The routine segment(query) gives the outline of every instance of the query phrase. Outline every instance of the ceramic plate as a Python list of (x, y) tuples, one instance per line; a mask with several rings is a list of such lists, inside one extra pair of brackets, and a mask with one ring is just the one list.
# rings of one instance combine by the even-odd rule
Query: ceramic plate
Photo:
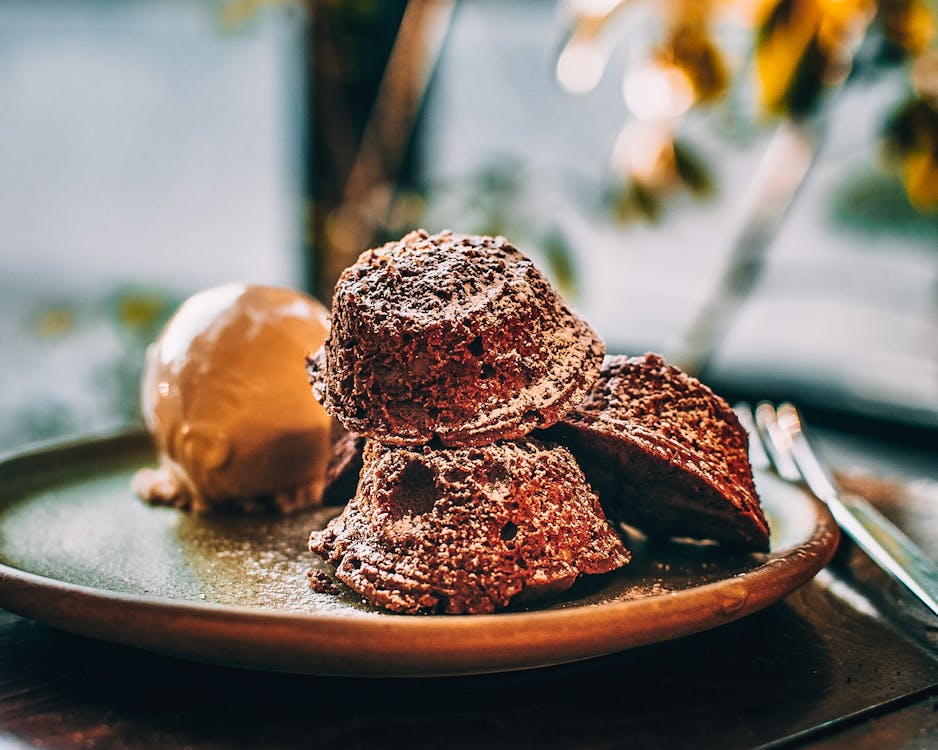
[(135, 498), (128, 487), (134, 470), (154, 462), (147, 436), (134, 433), (46, 447), (11, 456), (0, 462), (0, 606), (68, 631), (182, 657), (255, 668), (319, 674), (378, 675), (455, 675), (542, 667), (601, 655), (713, 628), (766, 607), (810, 580), (831, 559), (839, 535), (828, 510), (807, 494), (766, 474), (756, 480), (772, 529), (772, 548), (769, 554), (730, 554), (714, 545), (627, 539), (634, 561), (619, 572), (583, 579), (560, 597), (486, 616), (401, 616), (376, 611), (350, 593), (329, 596), (309, 590), (305, 576), (315, 560), (304, 548), (309, 529), (323, 526), (339, 509), (329, 509), (288, 517), (198, 517), (168, 508), (149, 507)]

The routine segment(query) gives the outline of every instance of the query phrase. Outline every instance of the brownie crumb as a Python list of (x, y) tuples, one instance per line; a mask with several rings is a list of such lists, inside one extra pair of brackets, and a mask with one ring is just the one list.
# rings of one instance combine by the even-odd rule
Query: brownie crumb
[(338, 594), (340, 590), (338, 585), (334, 578), (321, 568), (315, 568), (307, 571), (307, 577), (310, 588), (317, 593), (333, 595)]

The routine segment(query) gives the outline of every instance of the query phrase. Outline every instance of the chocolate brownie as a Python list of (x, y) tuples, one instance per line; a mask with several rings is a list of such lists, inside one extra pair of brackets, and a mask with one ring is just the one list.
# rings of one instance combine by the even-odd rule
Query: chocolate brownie
[(356, 496), (327, 528), (310, 534), (309, 549), (337, 567), (335, 576), (372, 603), (398, 613), (489, 613), (517, 599), (531, 598), (568, 589), (579, 575), (605, 573), (628, 563), (630, 555), (609, 523), (569, 451), (528, 438), (477, 447), (450, 449), (388, 447), (372, 440), (365, 445), (364, 466)]
[(769, 549), (769, 530), (756, 493), (748, 457), (748, 437), (729, 405), (702, 383), (652, 353), (636, 358), (606, 357), (600, 377), (582, 403), (545, 435), (570, 447), (609, 514), (650, 534), (710, 539), (741, 548), (762, 551)]
[(327, 467), (322, 495), (322, 505), (343, 505), (355, 494), (363, 461), (362, 457), (365, 441), (362, 436), (347, 431), (337, 420), (333, 420), (331, 439), (331, 451)]
[(333, 299), (331, 332), (322, 349), (308, 360), (308, 371), (316, 398), (351, 431), (393, 445), (422, 445), (436, 439), (449, 447), (472, 446), (522, 437), (535, 428), (552, 425), (580, 401), (598, 375), (605, 346), (590, 326), (567, 306), (529, 259), (503, 238), (465, 235), (447, 231), (431, 236), (420, 229), (395, 242), (365, 252), (339, 278)]

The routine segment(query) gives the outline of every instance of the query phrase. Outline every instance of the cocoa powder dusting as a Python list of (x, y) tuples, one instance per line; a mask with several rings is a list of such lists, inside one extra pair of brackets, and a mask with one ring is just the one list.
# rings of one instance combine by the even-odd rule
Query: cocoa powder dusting
[(760, 550), (768, 550), (768, 527), (757, 496), (748, 459), (748, 438), (729, 405), (706, 386), (668, 363), (655, 353), (638, 357), (606, 357), (599, 378), (582, 402), (557, 427), (545, 433), (569, 446), (610, 513), (649, 532), (719, 540), (732, 545)]
[(605, 573), (626, 564), (630, 555), (609, 523), (570, 453), (562, 447), (550, 447), (531, 439), (461, 449), (393, 448), (370, 440), (365, 449), (364, 467), (356, 497), (325, 530), (311, 533), (309, 548), (336, 567), (336, 577), (370, 601), (395, 612), (487, 613), (514, 601), (568, 589), (579, 575)]
[(553, 424), (579, 402), (599, 373), (605, 346), (588, 324), (565, 305), (546, 279), (524, 255), (503, 238), (466, 235), (445, 231), (433, 236), (420, 229), (397, 241), (363, 253), (339, 278), (333, 300), (331, 333), (323, 349), (308, 361), (308, 374), (317, 399), (351, 431), (395, 445), (421, 445), (436, 439), (450, 447), (487, 444), (496, 440), (521, 438), (535, 428)]

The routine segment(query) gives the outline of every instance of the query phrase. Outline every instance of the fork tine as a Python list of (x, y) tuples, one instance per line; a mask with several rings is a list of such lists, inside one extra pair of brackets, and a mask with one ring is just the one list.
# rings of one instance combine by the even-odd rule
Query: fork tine
[(799, 474), (819, 497), (826, 501), (837, 494), (837, 490), (829, 474), (821, 464), (810, 447), (804, 432), (804, 423), (800, 413), (794, 405), (786, 402), (779, 405), (777, 409), (777, 421), (779, 430), (786, 436), (790, 451), (790, 456)]
[(769, 470), (771, 466), (770, 459), (763, 446), (756, 425), (750, 405), (746, 402), (739, 402), (732, 407), (740, 423), (748, 435), (749, 459), (752, 467), (761, 470)]
[(755, 413), (757, 431), (762, 441), (763, 446), (779, 476), (786, 481), (797, 482), (801, 481), (801, 475), (792, 457), (791, 448), (791, 438), (779, 427), (777, 413), (773, 405), (767, 401), (762, 401), (757, 406)]

